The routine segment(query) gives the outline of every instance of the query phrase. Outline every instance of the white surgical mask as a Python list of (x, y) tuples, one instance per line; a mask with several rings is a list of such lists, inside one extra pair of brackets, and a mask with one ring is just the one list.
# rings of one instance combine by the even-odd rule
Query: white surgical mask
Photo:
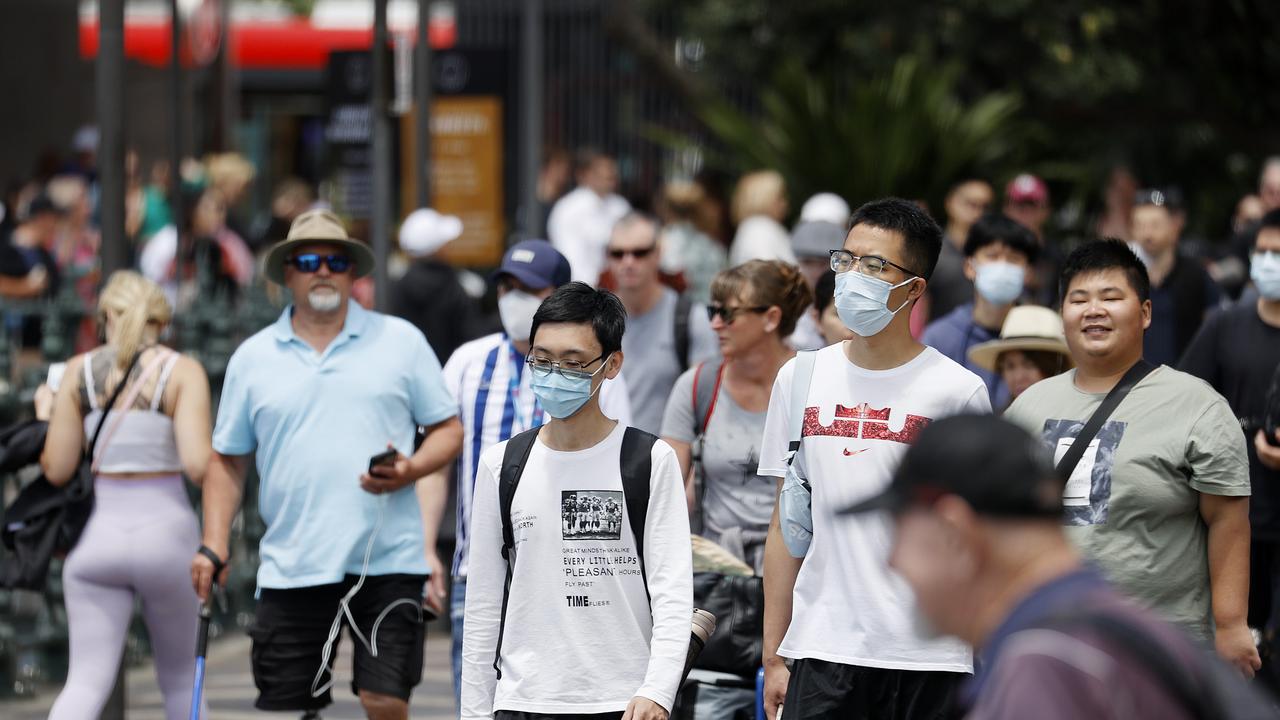
[(887, 307), (888, 297), (893, 290), (913, 282), (916, 278), (912, 277), (896, 285), (868, 276), (856, 271), (836, 274), (834, 304), (841, 321), (852, 331), (862, 337), (871, 337), (882, 331), (909, 301), (905, 300), (897, 309), (891, 310)]
[(498, 310), (503, 327), (511, 340), (519, 342), (524, 342), (530, 339), (533, 318), (543, 299), (520, 290), (511, 290), (498, 299)]
[(990, 303), (1000, 306), (1012, 304), (1022, 293), (1025, 279), (1025, 270), (1021, 266), (1004, 261), (994, 261), (976, 264), (975, 286), (980, 295)]
[(1280, 253), (1274, 252), (1264, 252), (1262, 253), (1254, 253), (1251, 257), (1250, 276), (1261, 296), (1268, 300), (1280, 300)]

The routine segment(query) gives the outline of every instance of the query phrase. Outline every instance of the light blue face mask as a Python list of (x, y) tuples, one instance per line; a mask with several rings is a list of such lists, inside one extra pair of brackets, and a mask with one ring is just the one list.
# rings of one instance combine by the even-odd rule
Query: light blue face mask
[(990, 303), (1000, 306), (1011, 304), (1022, 294), (1025, 280), (1025, 270), (1020, 266), (1004, 261), (994, 261), (976, 264), (975, 286), (980, 295)]
[(891, 292), (914, 281), (915, 276), (895, 285), (866, 275), (856, 271), (849, 271), (836, 275), (834, 302), (839, 318), (851, 330), (861, 337), (871, 337), (882, 331), (909, 301), (905, 300), (896, 310), (890, 310), (886, 305)]
[(1256, 253), (1251, 256), (1250, 276), (1262, 297), (1268, 300), (1280, 300), (1280, 253), (1274, 252), (1266, 252), (1264, 253)]
[(593, 378), (606, 367), (612, 352), (596, 371), (582, 376), (571, 378), (563, 376), (559, 371), (553, 370), (543, 376), (534, 371), (530, 381), (530, 387), (544, 411), (554, 419), (565, 419), (577, 413), (584, 406), (603, 383), (593, 390), (591, 386)]

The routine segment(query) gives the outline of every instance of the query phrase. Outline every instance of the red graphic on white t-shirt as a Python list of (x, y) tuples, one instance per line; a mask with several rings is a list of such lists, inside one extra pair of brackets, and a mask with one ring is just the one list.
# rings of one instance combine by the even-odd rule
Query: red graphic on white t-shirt
[(852, 408), (837, 404), (834, 419), (830, 425), (822, 425), (819, 420), (819, 407), (806, 407), (802, 437), (824, 436), (854, 438), (869, 440), (882, 440), (907, 444), (913, 443), (920, 432), (931, 422), (930, 418), (907, 413), (902, 429), (896, 432), (890, 429), (889, 421), (892, 408), (872, 409), (866, 402)]

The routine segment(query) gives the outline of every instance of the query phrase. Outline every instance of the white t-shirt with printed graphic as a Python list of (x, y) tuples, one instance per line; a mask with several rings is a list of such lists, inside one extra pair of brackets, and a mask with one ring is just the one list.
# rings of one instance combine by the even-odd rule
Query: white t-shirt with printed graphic
[[(930, 421), (965, 412), (990, 413), (989, 393), (980, 378), (928, 346), (907, 364), (885, 371), (867, 371), (847, 360), (842, 343), (818, 350), (809, 390), (798, 468), (812, 486), (813, 540), (796, 579), (791, 622), (778, 653), (784, 657), (816, 659), (850, 665), (901, 670), (970, 672), (972, 665), (968, 647), (953, 639), (924, 639), (913, 622), (916, 602), (906, 581), (888, 567), (893, 532), (888, 513), (838, 515), (840, 510), (884, 491), (908, 445)], [(774, 383), (763, 437), (759, 475), (785, 476), (792, 382), (795, 360), (785, 363)]]
[(669, 445), (655, 441), (651, 455), (651, 489), (645, 528), (644, 556), (650, 600), (646, 595), (624, 499), (620, 470), (620, 453), (625, 427), (620, 423), (604, 440), (586, 450), (566, 452), (549, 449), (540, 439), (533, 446), (513, 500), (511, 512), (516, 558), (501, 650), (501, 680), (493, 668), (506, 570), (501, 554), (502, 530), (498, 491), (505, 441), (483, 452), (476, 480), (464, 628), (461, 718), (490, 718), (496, 709), (548, 714), (589, 714), (624, 711), (634, 696), (643, 696), (671, 710), (689, 643), (692, 612), (692, 554), (684, 490), (678, 460)]

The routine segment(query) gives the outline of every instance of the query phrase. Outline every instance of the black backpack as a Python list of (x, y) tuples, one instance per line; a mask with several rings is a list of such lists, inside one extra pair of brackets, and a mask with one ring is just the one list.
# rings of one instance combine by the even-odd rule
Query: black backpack
[[(624, 433), (620, 455), (620, 468), (626, 514), (635, 539), (635, 546), (642, 581), (649, 596), (643, 548), (645, 523), (649, 501), (652, 469), (651, 452), (657, 437), (633, 427), (626, 427)], [(494, 663), (494, 668), (501, 679), (500, 656), (515, 559), (514, 544), (514, 530), (511, 518), (512, 503), (524, 469), (540, 428), (533, 428), (511, 437), (505, 448), (499, 481), (499, 503), (503, 542), (501, 553), (507, 567)]]

